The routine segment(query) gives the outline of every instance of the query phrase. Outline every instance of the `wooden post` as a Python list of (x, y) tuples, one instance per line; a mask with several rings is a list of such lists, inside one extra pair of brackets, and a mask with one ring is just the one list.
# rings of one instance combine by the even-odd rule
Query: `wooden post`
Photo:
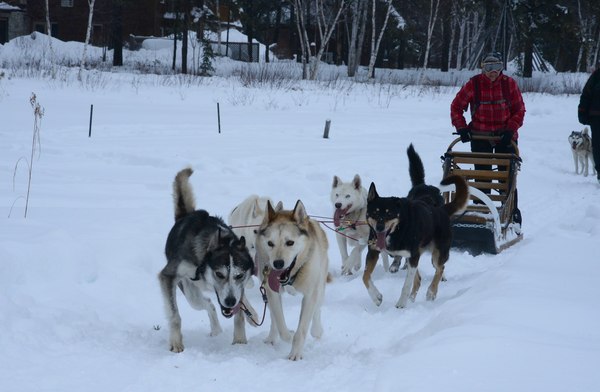
[(324, 136), (322, 137), (327, 139), (329, 136), (329, 132), (330, 128), (331, 120), (327, 119), (329, 120), (326, 120), (325, 127), (323, 135)]
[(88, 137), (91, 137), (92, 130), (92, 126), (93, 110), (93, 105), (92, 103), (90, 110), (90, 114), (89, 129), (89, 133)]
[(218, 123), (218, 131), (219, 135), (221, 133), (220, 116), (220, 109), (218, 101), (217, 103), (217, 107)]

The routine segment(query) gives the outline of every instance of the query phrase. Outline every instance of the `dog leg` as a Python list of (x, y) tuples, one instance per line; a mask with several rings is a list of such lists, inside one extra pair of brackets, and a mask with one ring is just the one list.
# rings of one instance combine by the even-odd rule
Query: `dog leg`
[(318, 289), (316, 289), (309, 295), (305, 295), (302, 300), (300, 317), (297, 329), (293, 337), (292, 346), (288, 359), (295, 361), (302, 359), (302, 354), (306, 336), (309, 325), (315, 314), (315, 310), (317, 306), (317, 302), (319, 301)]
[(175, 277), (166, 275), (163, 270), (159, 275), (159, 280), (163, 297), (165, 304), (166, 315), (169, 323), (170, 333), (169, 341), (170, 345), (170, 352), (179, 353), (184, 350), (184, 346), (182, 342), (181, 323), (181, 319), (176, 300), (176, 290)]
[(325, 288), (322, 286), (318, 295), (318, 302), (314, 311), (314, 313), (311, 328), (311, 334), (314, 338), (319, 339), (323, 336), (323, 329), (321, 319), (321, 309), (323, 301)]
[(433, 278), (432, 282), (429, 287), (426, 295), (427, 300), (431, 301), (435, 300), (438, 290), (438, 286), (441, 279), (442, 281), (444, 270), (444, 266), (450, 255), (447, 252), (441, 253), (435, 249), (432, 253), (432, 263), (436, 271)]
[(587, 177), (589, 173), (589, 170), (588, 159), (587, 155), (584, 155), (583, 158), (583, 162), (582, 167), (583, 165), (583, 171), (584, 177)]
[(417, 270), (414, 278), (413, 285), (409, 299), (413, 302), (415, 301), (417, 293), (420, 288), (422, 279), (418, 269)]
[(369, 295), (376, 306), (380, 306), (382, 302), (382, 294), (378, 291), (373, 282), (371, 278), (372, 273), (374, 270), (378, 260), (380, 251), (369, 248), (367, 253), (365, 265), (365, 269), (363, 275), (363, 282), (368, 291)]
[(187, 279), (184, 279), (180, 282), (183, 293), (191, 307), (197, 310), (206, 310), (209, 316), (211, 332), (210, 331), (210, 336), (217, 336), (223, 331), (220, 325), (216, 309), (211, 300), (203, 295), (201, 290), (197, 286)]
[(577, 154), (575, 150), (572, 150), (572, 153), (574, 162), (575, 170), (575, 174), (579, 174), (578, 165), (578, 158)]
[(406, 307), (407, 302), (418, 271), (417, 269), (419, 258), (419, 256), (409, 258), (409, 264), (407, 270), (407, 274), (402, 290), (401, 295), (396, 305), (397, 308), (402, 308)]
[(336, 232), (336, 239), (340, 253), (342, 264), (342, 274), (347, 275), (351, 274), (351, 269), (352, 267), (348, 265), (349, 263), (348, 257), (349, 257), (347, 249), (347, 238), (342, 235)]
[(393, 272), (389, 269), (391, 268), (390, 266), (388, 254), (385, 252), (381, 252), (380, 255), (383, 263), (384, 271), (387, 272)]
[(292, 340), (292, 336), (286, 324), (283, 312), (281, 294), (273, 291), (269, 288), (267, 288), (268, 305), (271, 317), (271, 324), (270, 331), (265, 343), (274, 344), (277, 340), (278, 335), (283, 341), (289, 342)]
[(247, 340), (245, 328), (244, 312), (240, 310), (234, 315), (234, 335), (232, 344), (247, 344)]
[(402, 256), (396, 256), (395, 255), (394, 260), (389, 269), (389, 272), (394, 273), (398, 272), (398, 269), (399, 271), (402, 260)]
[(342, 274), (347, 275), (351, 275), (355, 271), (360, 270), (361, 264), (361, 256), (362, 252), (366, 245), (362, 245), (358, 244), (358, 245), (354, 246), (347, 260), (347, 261), (343, 267)]

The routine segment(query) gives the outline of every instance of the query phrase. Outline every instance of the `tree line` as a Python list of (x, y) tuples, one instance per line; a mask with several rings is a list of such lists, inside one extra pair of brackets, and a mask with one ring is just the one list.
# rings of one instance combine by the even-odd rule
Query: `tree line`
[[(226, 28), (229, 23), (239, 23), (250, 44), (254, 39), (276, 50), (284, 33), (287, 44), (287, 54), (303, 64), (303, 78), (315, 79), (320, 62), (325, 61), (347, 65), (348, 76), (354, 76), (359, 66), (368, 67), (368, 75), (372, 77), (376, 67), (401, 68), (436, 68), (444, 71), (477, 68), (484, 53), (498, 51), (505, 61), (517, 61), (522, 77), (531, 77), (533, 70), (565, 72), (586, 72), (600, 62), (600, 1), (596, 0), (166, 0), (164, 6), (174, 16), (170, 31), (182, 39), (181, 71), (187, 73), (188, 31), (195, 31), (197, 39), (203, 39), (207, 29), (216, 30)], [(119, 43), (119, 14), (132, 0), (112, 0), (116, 66), (122, 64), (121, 47)], [(176, 64), (176, 46), (173, 52), (173, 69)], [(249, 60), (253, 62), (252, 50), (248, 50)], [(88, 0), (91, 13), (94, 1)], [(270, 60), (268, 50), (266, 61)]]

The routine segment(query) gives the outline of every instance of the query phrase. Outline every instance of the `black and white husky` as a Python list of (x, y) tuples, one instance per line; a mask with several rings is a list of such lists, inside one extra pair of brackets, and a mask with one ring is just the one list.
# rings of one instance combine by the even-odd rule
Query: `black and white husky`
[(592, 141), (589, 134), (589, 130), (586, 126), (582, 131), (572, 131), (568, 138), (575, 165), (575, 173), (580, 175), (579, 166), (580, 162), (582, 167), (581, 172), (584, 176), (588, 176), (589, 172), (589, 162), (591, 162), (592, 171), (595, 173), (595, 165), (592, 152)]
[(202, 291), (214, 290), (223, 316), (229, 318), (235, 315), (233, 343), (247, 343), (243, 312), (238, 311), (243, 301), (244, 306), (250, 310), (257, 321), (256, 313), (244, 298), (244, 288), (254, 269), (254, 264), (245, 243), (244, 237), (238, 238), (222, 219), (210, 215), (207, 211), (195, 209), (195, 202), (189, 179), (193, 171), (187, 167), (176, 175), (173, 185), (173, 193), (175, 208), (175, 223), (168, 236), (165, 250), (167, 264), (159, 274), (159, 279), (170, 329), (170, 350), (177, 353), (184, 350), (181, 329), (181, 319), (178, 309), (176, 297), (177, 286), (181, 290), (191, 306), (198, 310), (207, 310), (210, 319), (211, 337), (222, 332), (215, 308), (210, 299), (204, 296)]

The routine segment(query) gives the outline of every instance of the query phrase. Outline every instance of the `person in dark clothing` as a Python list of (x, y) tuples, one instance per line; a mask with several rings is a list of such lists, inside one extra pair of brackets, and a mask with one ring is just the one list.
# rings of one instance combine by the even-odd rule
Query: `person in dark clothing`
[[(471, 151), (475, 152), (498, 153), (515, 153), (514, 148), (511, 142), (517, 143), (519, 135), (518, 130), (523, 124), (525, 112), (525, 107), (519, 87), (514, 79), (502, 73), (503, 65), (500, 53), (491, 53), (483, 57), (481, 64), (482, 72), (470, 79), (459, 91), (451, 104), (450, 111), (452, 124), (456, 129), (463, 143), (471, 141)], [(515, 189), (513, 220), (520, 225), (522, 220), (520, 211), (517, 206), (517, 194)], [(491, 136), (501, 137), (499, 141), (473, 140), (472, 135)], [(463, 113), (470, 107), (471, 113), (471, 121), (468, 125)], [(475, 170), (491, 170), (491, 165), (475, 165)], [(499, 170), (506, 170), (506, 168), (499, 168)]]
[(600, 63), (598, 63), (595, 70), (591, 75), (584, 87), (580, 98), (580, 102), (578, 108), (578, 119), (581, 124), (590, 126), (592, 135), (592, 147), (598, 183), (600, 184)]

